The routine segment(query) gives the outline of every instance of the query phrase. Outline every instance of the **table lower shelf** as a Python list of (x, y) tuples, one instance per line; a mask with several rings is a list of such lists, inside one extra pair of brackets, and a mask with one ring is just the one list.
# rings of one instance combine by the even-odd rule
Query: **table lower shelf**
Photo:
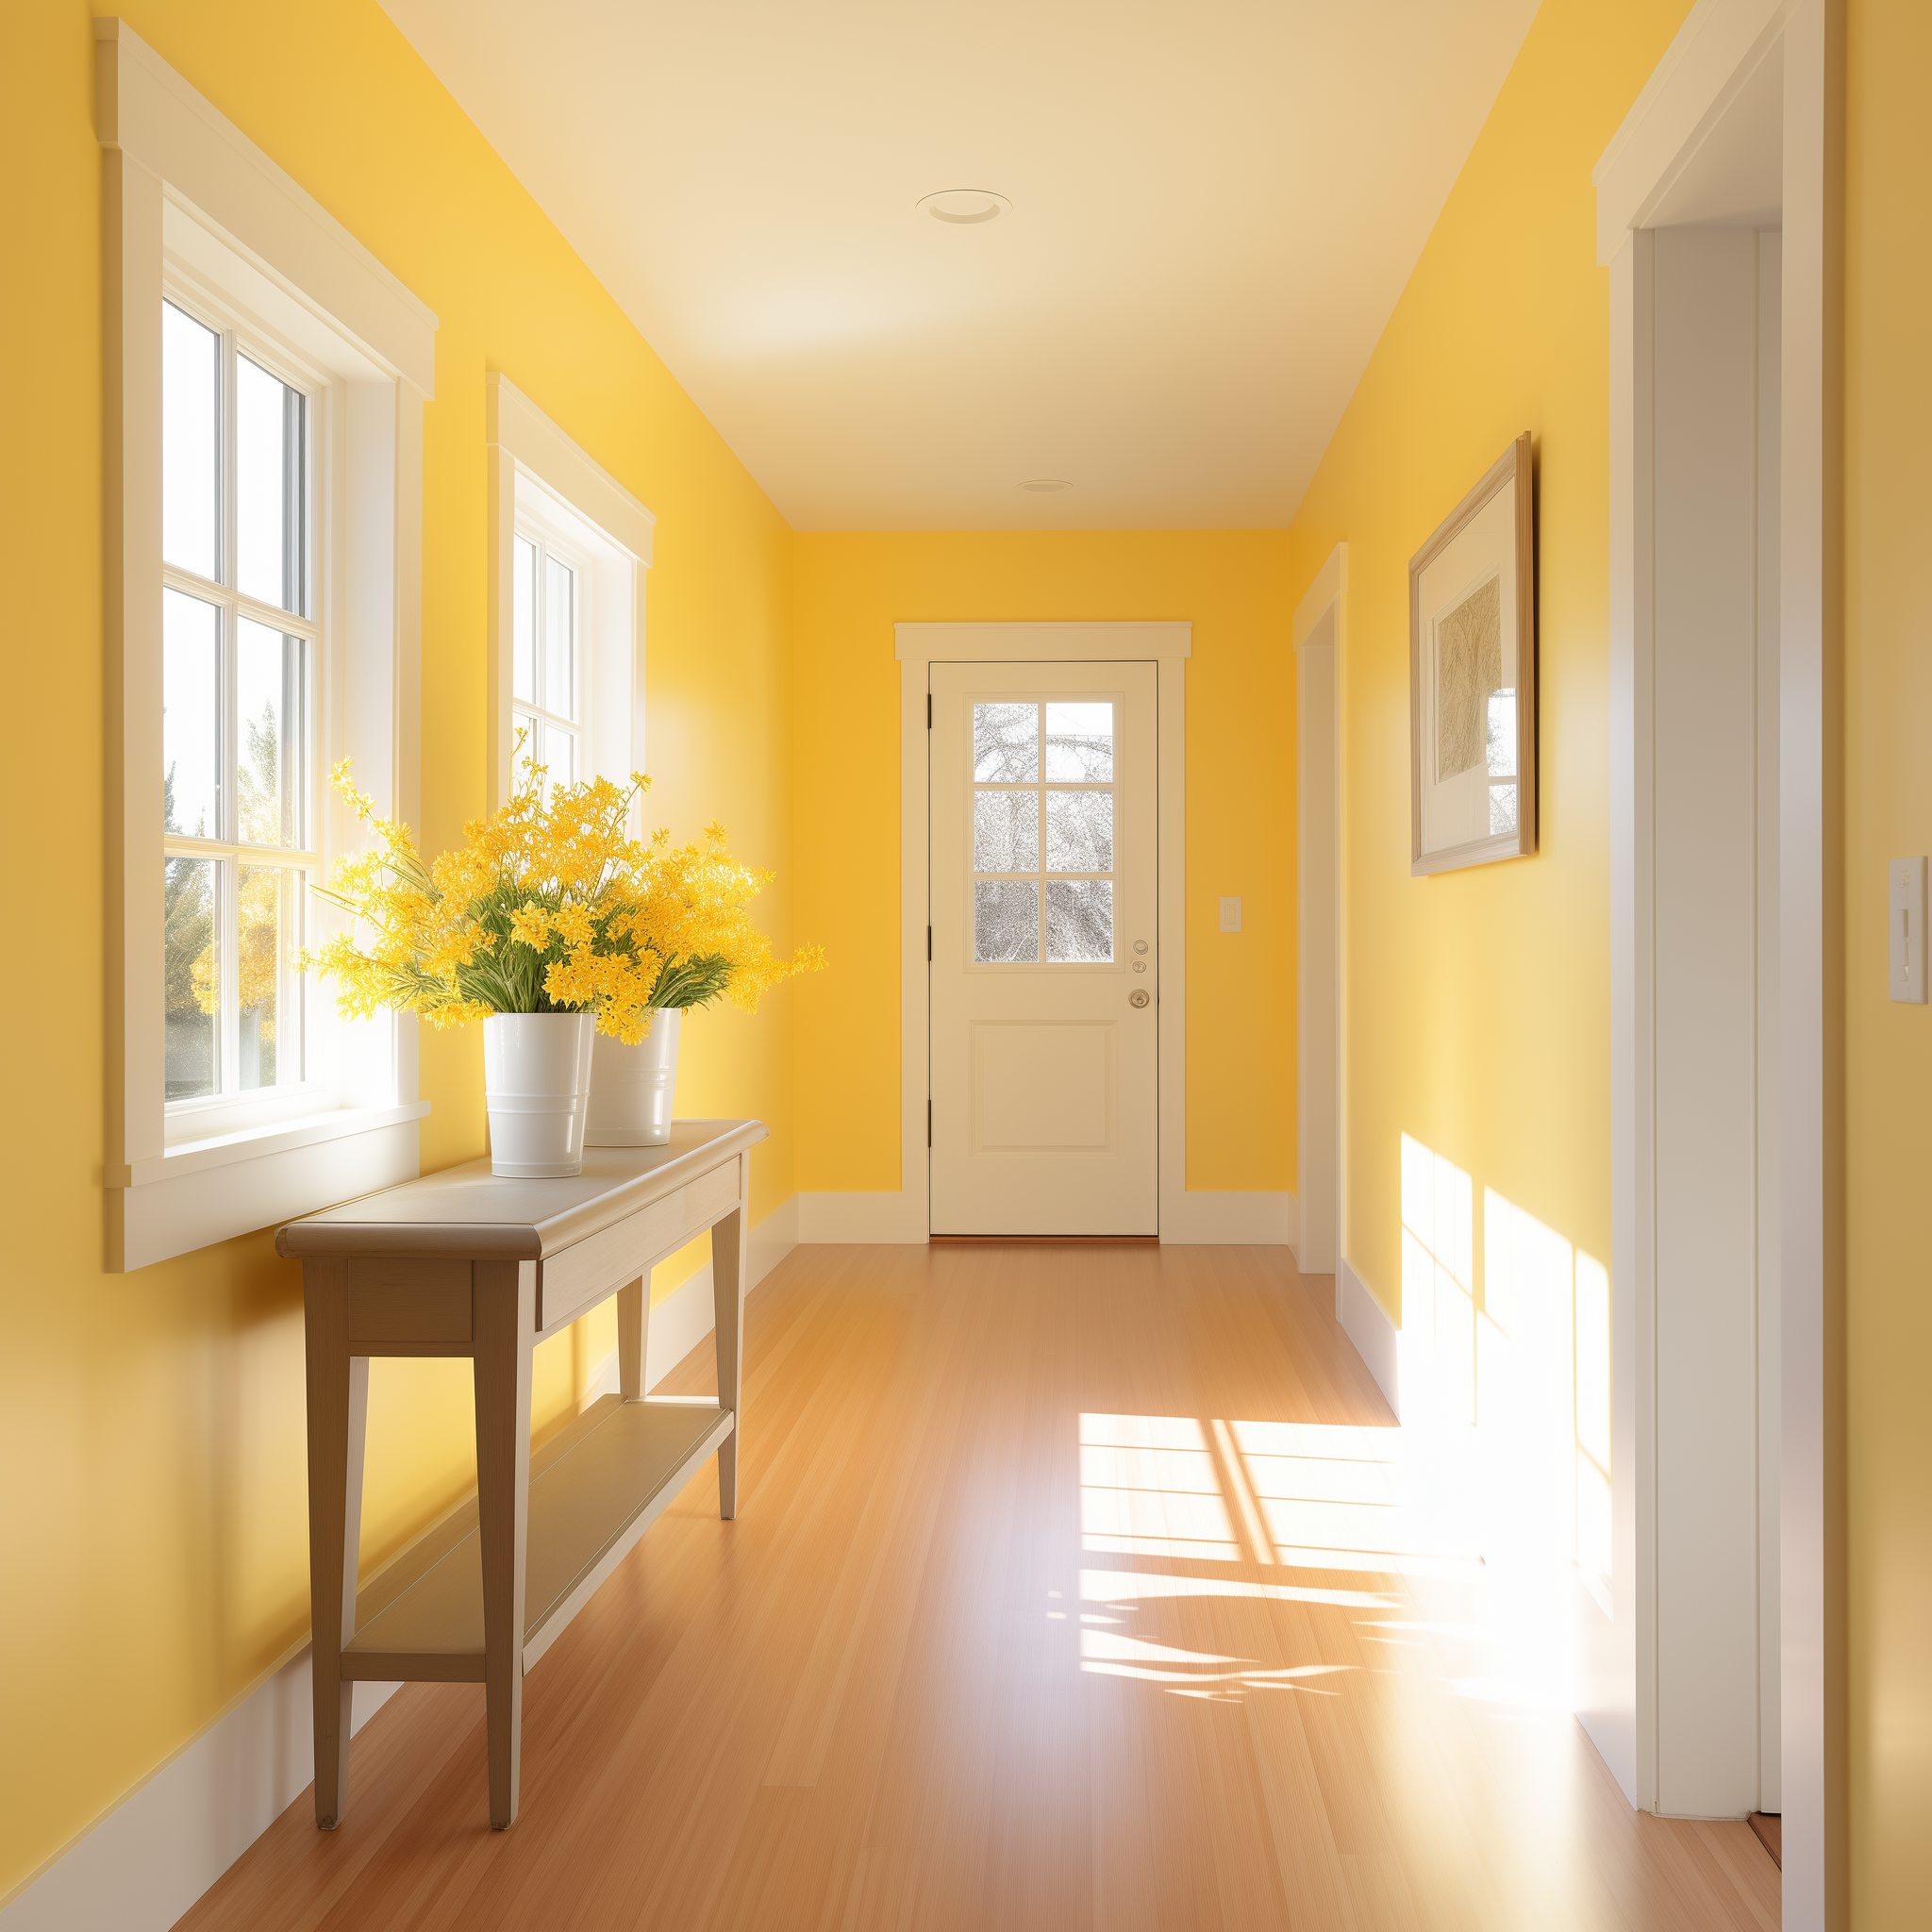
[[(735, 1427), (735, 1417), (716, 1404), (608, 1395), (532, 1457), (529, 1491), (523, 1668), (526, 1674), (664, 1508)], [(344, 1679), (481, 1682), (485, 1672), (480, 1548), (474, 1500), (407, 1552), (358, 1593), (357, 1635), (341, 1653)]]

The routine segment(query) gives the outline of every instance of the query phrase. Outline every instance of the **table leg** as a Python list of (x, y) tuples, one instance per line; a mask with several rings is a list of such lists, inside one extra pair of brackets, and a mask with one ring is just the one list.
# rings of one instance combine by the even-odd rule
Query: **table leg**
[(341, 1650), (354, 1637), (367, 1402), (368, 1358), (350, 1355), (346, 1265), (339, 1261), (304, 1262), (307, 1408), (311, 1594), (314, 1807), (319, 1827), (333, 1831), (345, 1814), (353, 1685), (341, 1674)]
[(483, 1594), (490, 1806), (491, 1824), (501, 1831), (513, 1823), (518, 1811), (529, 1470), (531, 1361), (535, 1324), (535, 1263), (476, 1263), (474, 1268), (473, 1336), (480, 1549)]
[(734, 1414), (734, 1428), (717, 1451), (721, 1519), (733, 1520), (737, 1512), (740, 1430), (737, 1422), (741, 1412), (742, 1304), (748, 1206), (744, 1192), (748, 1159), (740, 1156), (741, 1192), (739, 1208), (713, 1225), (711, 1233), (716, 1365), (718, 1403)]
[(633, 1282), (617, 1292), (619, 1381), (622, 1399), (626, 1402), (641, 1400), (645, 1390), (644, 1377), (647, 1366), (649, 1312), (646, 1296), (648, 1276)]

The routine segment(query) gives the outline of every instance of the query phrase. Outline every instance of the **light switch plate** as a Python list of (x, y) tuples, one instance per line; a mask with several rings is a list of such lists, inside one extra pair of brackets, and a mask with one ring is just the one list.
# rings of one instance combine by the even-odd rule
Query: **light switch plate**
[(1240, 896), (1223, 896), (1220, 900), (1220, 931), (1238, 933), (1241, 930), (1241, 902)]
[(1927, 1000), (1925, 929), (1927, 858), (1924, 856), (1890, 861), (1890, 993), (1893, 1002), (1925, 1004)]

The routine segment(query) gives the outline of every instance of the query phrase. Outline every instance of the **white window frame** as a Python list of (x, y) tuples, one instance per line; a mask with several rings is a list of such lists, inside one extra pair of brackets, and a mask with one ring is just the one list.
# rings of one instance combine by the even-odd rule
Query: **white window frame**
[[(408, 1020), (337, 1024), (325, 989), (305, 988), (308, 1078), (298, 1087), (171, 1120), (164, 1091), (161, 769), (161, 305), (168, 286), (203, 290), (309, 379), (318, 561), (312, 595), (310, 854), (321, 868), (358, 841), (358, 828), (319, 792), (328, 766), (345, 755), (381, 808), (419, 822), (422, 406), (433, 394), (436, 317), (295, 183), (117, 19), (96, 19), (97, 129), (104, 151), (107, 485), (106, 576), (109, 789), (106, 854), (110, 882), (106, 1253), (110, 1270), (128, 1271), (415, 1175), (420, 1170), (415, 1024)], [(311, 903), (308, 936), (321, 937)]]
[(486, 378), (486, 432), (489, 464), (489, 786), (494, 804), (508, 800), (514, 781), (514, 534), (536, 531), (579, 568), (578, 669), (582, 777), (603, 776), (620, 783), (645, 764), (644, 644), (644, 575), (652, 562), (655, 516), (503, 375), (492, 371)]

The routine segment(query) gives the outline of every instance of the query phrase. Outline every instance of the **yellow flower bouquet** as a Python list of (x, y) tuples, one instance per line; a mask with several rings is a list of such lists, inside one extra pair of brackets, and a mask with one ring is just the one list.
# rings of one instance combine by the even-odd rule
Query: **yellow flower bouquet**
[[(651, 1032), (654, 1014), (705, 1006), (722, 997), (749, 1011), (781, 979), (824, 966), (823, 950), (808, 945), (784, 960), (750, 919), (750, 903), (774, 876), (734, 859), (723, 826), (708, 826), (703, 841), (674, 847), (667, 830), (643, 842), (627, 834), (631, 807), (650, 783), (640, 774), (624, 789), (604, 778), (542, 791), (541, 768), (526, 767), (521, 789), (493, 816), (465, 825), (465, 843), (425, 863), (407, 826), (384, 817), (349, 778), (344, 759), (331, 781), (375, 837), (369, 850), (340, 861), (317, 895), (350, 915), (351, 926), (298, 963), (337, 980), (339, 1010), (358, 1018), (386, 1008), (417, 1012), (437, 1028), (485, 1020), (487, 1087), (497, 1173), (577, 1173), (591, 1078), (592, 1032), (634, 1047)], [(529, 1055), (565, 1056), (541, 1081), (575, 1083), (569, 1107), (497, 1104), (516, 1081), (539, 1078)], [(505, 1137), (535, 1145), (520, 1122), (563, 1115), (564, 1152), (528, 1152), (521, 1165), (502, 1153)], [(522, 1074), (504, 1056), (525, 1054)]]

